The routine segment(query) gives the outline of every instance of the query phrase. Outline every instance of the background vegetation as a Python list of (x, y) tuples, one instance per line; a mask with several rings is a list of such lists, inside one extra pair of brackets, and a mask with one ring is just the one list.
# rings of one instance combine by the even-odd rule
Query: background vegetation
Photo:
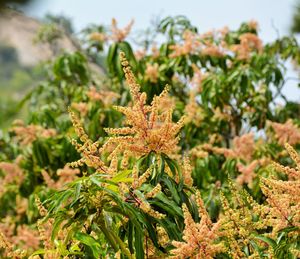
[[(288, 82), (287, 67), (290, 62), (299, 72), (300, 55), (298, 43), (294, 37), (283, 37), (264, 45), (258, 35), (258, 24), (253, 21), (243, 23), (236, 31), (225, 27), (199, 35), (197, 28), (184, 16), (164, 18), (149, 31), (149, 35), (137, 46), (129, 43), (126, 39), (132, 28), (133, 21), (120, 30), (116, 20), (112, 20), (111, 26), (91, 26), (82, 32), (78, 41), (78, 51), (71, 53), (63, 52), (37, 69), (27, 69), (18, 64), (14, 51), (6, 46), (2, 47), (0, 57), (6, 57), (3, 84), (18, 88), (20, 82), (36, 83), (20, 103), (13, 108), (5, 96), (7, 110), (2, 122), (7, 128), (0, 138), (1, 207), (0, 238), (1, 256), (5, 258), (266, 258), (299, 258), (300, 250), (300, 181), (300, 138), (299, 103), (290, 100), (282, 93)], [(49, 21), (37, 34), (36, 42), (46, 42), (56, 49), (56, 44), (64, 29), (72, 34), (72, 27), (64, 18), (48, 16)], [(8, 126), (8, 119), (21, 109), (26, 110), (22, 120), (17, 120)], [(93, 67), (96, 63), (101, 67), (101, 73)], [(9, 67), (20, 67), (19, 73)], [(294, 79), (294, 84), (299, 85), (299, 79)]]

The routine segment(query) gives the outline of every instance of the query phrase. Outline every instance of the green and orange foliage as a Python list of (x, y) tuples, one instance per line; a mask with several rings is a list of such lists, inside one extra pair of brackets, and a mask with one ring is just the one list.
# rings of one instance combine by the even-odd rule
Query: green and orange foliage
[[(23, 121), (17, 121), (0, 140), (0, 214), (1, 252), (4, 258), (22, 255), (33, 258), (177, 258), (299, 258), (299, 154), (299, 103), (288, 101), (283, 94), (286, 80), (286, 62), (291, 59), (299, 64), (299, 47), (293, 38), (283, 38), (265, 45), (258, 37), (258, 25), (253, 21), (241, 25), (237, 30), (223, 29), (200, 34), (184, 16), (163, 19), (153, 35), (161, 39), (146, 40), (142, 48), (136, 51), (126, 39), (132, 27), (132, 22), (125, 29), (119, 29), (114, 19), (110, 29), (103, 26), (96, 26), (84, 31), (84, 51), (71, 54), (63, 54), (45, 65), (49, 77), (26, 97), (30, 107), (29, 116)], [(103, 71), (96, 70), (89, 64), (90, 59), (105, 66)], [(293, 170), (293, 159), (297, 165)], [(287, 144), (287, 152), (283, 146)]]
[[(158, 101), (167, 95), (167, 90), (154, 99), (151, 106), (146, 105), (146, 95), (140, 92), (140, 88), (137, 84), (123, 53), (121, 53), (125, 76), (130, 89), (132, 100), (132, 107), (118, 107), (126, 116), (126, 123), (131, 127), (111, 129), (106, 129), (108, 133), (125, 136), (110, 136), (101, 146), (98, 141), (94, 142), (88, 137), (79, 118), (71, 111), (71, 118), (79, 141), (72, 140), (73, 144), (82, 157), (79, 161), (69, 163), (70, 166), (82, 167), (86, 165), (89, 169), (83, 176), (71, 184), (69, 188), (64, 191), (55, 194), (48, 200), (49, 206), (49, 216), (55, 219), (54, 225), (58, 228), (62, 224), (67, 225), (71, 228), (69, 238), (82, 240), (82, 238), (93, 233), (95, 243), (104, 238), (108, 241), (111, 247), (103, 248), (106, 253), (118, 252), (119, 248), (124, 255), (142, 258), (148, 251), (145, 247), (152, 245), (157, 253), (166, 253), (170, 248), (170, 243), (163, 246), (155, 233), (157, 229), (163, 229), (170, 239), (178, 240), (183, 227), (181, 205), (185, 202), (192, 210), (192, 202), (189, 198), (192, 183), (190, 163), (186, 158), (182, 166), (167, 156), (176, 154), (178, 140), (177, 136), (183, 122), (176, 123), (172, 121), (172, 109), (163, 110), (159, 109)], [(91, 226), (85, 229), (79, 228), (81, 224)], [(120, 231), (126, 235), (118, 237)], [(89, 245), (86, 249), (88, 254)], [(62, 221), (63, 217), (67, 222)]]

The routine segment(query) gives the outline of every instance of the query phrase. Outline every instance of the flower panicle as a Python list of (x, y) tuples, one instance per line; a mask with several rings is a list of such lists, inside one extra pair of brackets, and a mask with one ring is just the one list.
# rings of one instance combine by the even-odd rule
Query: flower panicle
[(111, 24), (111, 29), (112, 35), (110, 37), (113, 41), (117, 42), (121, 42), (125, 40), (125, 39), (128, 35), (129, 34), (134, 23), (134, 20), (131, 20), (129, 24), (127, 25), (122, 29), (118, 28), (117, 24), (117, 20), (114, 18), (113, 17)]
[(204, 206), (203, 201), (199, 192), (196, 192), (196, 201), (198, 205), (199, 213), (201, 215), (201, 219), (199, 223), (196, 223), (193, 219), (185, 203), (182, 207), (184, 218), (185, 228), (183, 232), (183, 242), (176, 241), (172, 241), (172, 244), (175, 248), (170, 252), (174, 255), (172, 258), (212, 258), (217, 254), (225, 251), (225, 247), (223, 243), (219, 241), (220, 233), (220, 222), (212, 223)]
[(161, 188), (162, 188), (160, 184), (157, 184), (152, 190), (145, 195), (147, 199), (148, 198), (154, 198), (157, 194), (161, 192)]
[(142, 201), (141, 201), (139, 205), (139, 208), (144, 212), (148, 214), (152, 217), (154, 218), (161, 219), (165, 217), (166, 215), (159, 212), (153, 209), (149, 203)]
[(71, 118), (72, 123), (75, 129), (75, 131), (79, 139), (82, 143), (81, 145), (77, 140), (73, 139), (72, 138), (71, 142), (76, 149), (83, 157), (77, 161), (71, 162), (67, 164), (68, 166), (73, 167), (81, 166), (84, 164), (93, 168), (100, 171), (108, 172), (108, 169), (105, 164), (100, 158), (100, 154), (103, 150), (103, 148), (99, 148), (99, 142), (94, 142), (90, 139), (86, 133), (80, 120), (73, 111), (69, 109), (69, 113)]
[(14, 246), (8, 241), (4, 235), (0, 232), (0, 248), (2, 248), (4, 249), (7, 256), (7, 257), (12, 258), (19, 259), (17, 258), (22, 258), (26, 257), (28, 251), (19, 249), (14, 250)]
[(272, 235), (274, 236), (282, 229), (289, 227), (300, 227), (300, 182), (300, 169), (299, 171), (300, 163), (300, 156), (290, 144), (286, 143), (285, 146), (287, 151), (292, 159), (296, 163), (296, 168), (292, 168), (287, 166), (283, 166), (279, 164), (274, 162), (273, 165), (276, 170), (282, 172), (288, 176), (288, 180), (284, 181), (285, 180), (276, 179), (275, 177), (271, 178), (267, 178), (261, 177), (260, 182), (260, 186), (263, 193), (266, 197), (270, 212), (267, 218), (268, 224), (273, 227)]
[(107, 142), (119, 147), (118, 153), (123, 153), (128, 150), (132, 155), (139, 156), (147, 154), (153, 151), (156, 153), (164, 153), (168, 155), (174, 154), (177, 150), (177, 145), (179, 141), (179, 131), (184, 125), (186, 120), (184, 115), (176, 124), (172, 120), (173, 107), (168, 108), (164, 107), (161, 107), (161, 103), (165, 103), (166, 100), (170, 101), (168, 96), (169, 86), (166, 86), (160, 95), (154, 97), (150, 105), (146, 104), (147, 97), (146, 93), (140, 91), (141, 88), (137, 81), (125, 56), (125, 52), (120, 52), (120, 59), (125, 75), (126, 80), (129, 87), (132, 98), (132, 106), (128, 107), (123, 107), (117, 106), (116, 109), (124, 114), (126, 118), (126, 127), (122, 128), (112, 129), (111, 128), (105, 129), (106, 132), (112, 135)]
[(133, 184), (133, 188), (138, 188), (142, 186), (147, 180), (151, 175), (153, 170), (153, 168), (151, 165), (139, 178), (138, 176), (138, 172), (136, 170), (138, 169), (133, 169), (133, 180), (134, 178)]
[(35, 197), (35, 202), (39, 212), (42, 217), (45, 217), (46, 216), (48, 212), (47, 210), (43, 205), (41, 201), (37, 195)]

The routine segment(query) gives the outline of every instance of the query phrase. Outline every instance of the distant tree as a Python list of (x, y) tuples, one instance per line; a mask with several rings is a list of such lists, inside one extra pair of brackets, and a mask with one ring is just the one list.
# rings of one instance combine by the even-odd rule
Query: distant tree
[(31, 0), (0, 0), (0, 7), (5, 6), (8, 4), (15, 4), (26, 5), (30, 3), (30, 2), (34, 2)]
[(300, 1), (298, 0), (298, 1), (295, 7), (292, 23), (291, 28), (291, 32), (294, 33), (300, 33)]
[(60, 15), (46, 14), (45, 19), (44, 17), (45, 22), (49, 23), (53, 23), (57, 25), (66, 32), (66, 33), (71, 34), (75, 31), (74, 30), (71, 19), (70, 18), (63, 15)]
[(5, 45), (1, 44), (0, 45), (0, 64), (6, 62), (6, 64), (9, 63), (13, 63), (18, 62), (18, 58), (17, 54), (16, 49), (10, 46)]

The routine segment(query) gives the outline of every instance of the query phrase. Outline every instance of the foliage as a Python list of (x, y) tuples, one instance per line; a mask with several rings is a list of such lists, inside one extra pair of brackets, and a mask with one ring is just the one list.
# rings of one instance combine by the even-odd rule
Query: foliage
[(296, 6), (295, 6), (293, 18), (291, 28), (291, 32), (294, 33), (299, 33), (300, 31), (300, 2), (298, 1)]
[[(114, 18), (110, 27), (92, 26), (82, 32), (83, 51), (63, 54), (44, 65), (47, 74), (42, 82), (27, 95), (22, 104), (27, 103), (29, 111), (26, 121), (15, 121), (0, 139), (1, 201), (0, 242), (2, 257), (59, 258), (298, 258), (300, 253), (299, 166), (300, 136), (299, 103), (289, 101), (283, 94), (287, 79), (287, 62), (300, 63), (299, 46), (294, 38), (285, 37), (264, 45), (258, 36), (257, 22), (243, 23), (236, 31), (225, 28), (202, 34), (183, 16), (166, 18), (155, 28), (157, 36), (163, 39), (159, 44), (156, 40), (136, 50), (126, 39), (134, 22), (119, 30)], [(89, 65), (89, 60), (94, 60), (105, 57), (107, 72), (99, 75)]]

